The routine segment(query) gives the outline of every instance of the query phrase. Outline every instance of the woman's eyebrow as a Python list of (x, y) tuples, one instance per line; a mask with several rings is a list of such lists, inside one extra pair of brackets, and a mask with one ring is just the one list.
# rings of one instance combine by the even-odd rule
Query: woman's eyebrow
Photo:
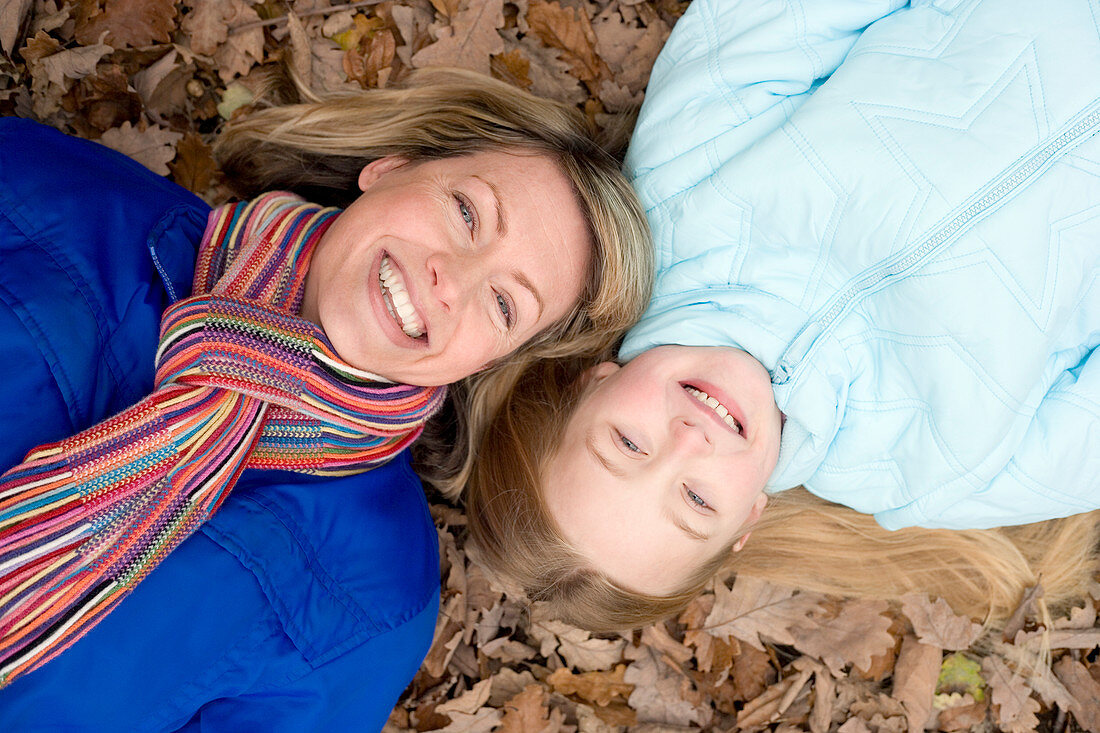
[(594, 428), (590, 428), (586, 433), (585, 440), (585, 444), (587, 449), (591, 454), (609, 473), (620, 478), (626, 478), (626, 472), (616, 466), (600, 452), (596, 445), (597, 439)]
[(544, 310), (544, 302), (540, 294), (526, 274), (517, 270), (512, 273), (513, 277), (520, 286), (528, 290), (535, 300), (538, 307), (538, 312), (535, 318), (535, 322), (539, 320)]
[(499, 188), (492, 182), (475, 174), (472, 176), (486, 185), (491, 191), (495, 207), (497, 223), (497, 232), (500, 237), (504, 237), (507, 233), (508, 228), (507, 221), (503, 204), (503, 198)]

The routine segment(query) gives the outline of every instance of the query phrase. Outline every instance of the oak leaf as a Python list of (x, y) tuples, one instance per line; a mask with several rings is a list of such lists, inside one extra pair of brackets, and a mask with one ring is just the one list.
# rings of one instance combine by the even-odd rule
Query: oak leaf
[(413, 66), (419, 68), (430, 66), (451, 66), (470, 69), (487, 75), (491, 73), (490, 56), (504, 52), (504, 43), (497, 29), (504, 23), (503, 0), (469, 0), (451, 19), (451, 23), (439, 30), (436, 41), (413, 54), (412, 59)]
[(212, 182), (216, 169), (210, 146), (205, 143), (200, 136), (192, 132), (187, 132), (177, 145), (177, 157), (170, 165), (172, 179), (178, 184), (200, 195), (205, 192)]
[(505, 705), (499, 733), (554, 733), (560, 729), (564, 719), (560, 710), (550, 710), (548, 706), (548, 695), (541, 685), (534, 684), (528, 686), (521, 692), (509, 700)]
[(765, 581), (740, 575), (731, 589), (719, 582), (715, 588), (715, 604), (705, 622), (706, 630), (713, 635), (721, 637), (732, 635), (762, 651), (764, 647), (762, 637), (771, 639), (781, 644), (793, 645), (796, 641), (790, 629), (806, 621), (810, 612), (818, 607), (822, 597), (811, 593), (796, 593), (791, 589), (771, 584)]
[(1084, 665), (1068, 656), (1064, 656), (1052, 667), (1058, 678), (1073, 697), (1075, 704), (1070, 709), (1080, 726), (1091, 733), (1100, 733), (1100, 682), (1093, 678)]
[(83, 23), (78, 22), (75, 31), (76, 41), (86, 46), (102, 40), (116, 48), (141, 47), (157, 42), (170, 42), (177, 12), (173, 0), (106, 0), (103, 12), (91, 16)]
[(169, 175), (168, 163), (176, 156), (175, 144), (184, 136), (179, 133), (153, 125), (143, 130), (133, 127), (128, 120), (120, 126), (105, 131), (98, 141), (102, 144), (126, 155), (159, 175)]
[(1022, 676), (1010, 669), (1004, 661), (996, 656), (986, 656), (982, 662), (983, 674), (991, 689), (991, 700), (995, 714), (995, 722), (1001, 729), (1012, 733), (1035, 730), (1038, 725), (1038, 720), (1035, 715), (1040, 709), (1040, 703), (1031, 696), (1031, 690)]
[(611, 671), (584, 672), (576, 675), (566, 668), (555, 670), (546, 680), (555, 691), (565, 695), (576, 695), (599, 706), (606, 706), (616, 699), (627, 700), (633, 691), (634, 685), (624, 681), (626, 665), (619, 664)]
[(623, 674), (623, 682), (635, 685), (627, 703), (638, 713), (640, 721), (677, 725), (706, 725), (711, 717), (709, 708), (705, 710), (685, 699), (685, 687), (691, 684), (683, 674), (660, 661), (659, 654), (645, 646), (630, 650), (635, 658)]
[(211, 56), (217, 51), (218, 47), (228, 39), (229, 26), (226, 11), (232, 12), (223, 0), (193, 0), (191, 9), (180, 23), (180, 28), (188, 36), (190, 48), (196, 53)]
[(558, 52), (540, 43), (534, 35), (530, 34), (520, 37), (516, 28), (500, 32), (508, 53), (516, 50), (528, 63), (527, 75), (531, 83), (529, 90), (536, 95), (575, 105), (583, 103), (588, 95), (579, 79), (568, 72), (569, 65), (558, 58)]
[(559, 621), (544, 620), (532, 624), (531, 633), (541, 644), (541, 654), (548, 657), (555, 649), (568, 665), (582, 671), (592, 671), (610, 668), (621, 660), (626, 641), (619, 639), (608, 639), (592, 638), (590, 633)]
[(529, 0), (526, 18), (532, 32), (548, 46), (558, 50), (559, 57), (570, 65), (571, 73), (579, 79), (597, 86), (600, 81), (611, 77), (611, 73), (606, 64), (595, 51), (596, 37), (588, 16), (574, 8), (563, 7), (555, 0)]
[(919, 593), (911, 593), (902, 597), (902, 611), (910, 621), (919, 640), (923, 643), (953, 651), (967, 649), (979, 638), (983, 631), (982, 625), (972, 622), (969, 618), (955, 614), (948, 603), (941, 598), (931, 601), (926, 594)]
[(32, 0), (7, 0), (0, 4), (0, 50), (11, 57), (28, 17), (28, 13), (33, 4)]
[[(214, 55), (219, 77), (226, 83), (237, 77), (246, 75), (255, 64), (263, 61), (264, 36), (262, 28), (256, 27), (228, 35), (225, 42), (219, 45)], [(223, 4), (222, 12), (224, 20), (228, 25), (233, 26), (260, 20), (259, 15), (245, 0), (221, 0)]]
[(456, 711), (448, 714), (451, 720), (450, 724), (442, 728), (436, 729), (435, 733), (488, 733), (498, 727), (503, 711), (488, 707), (484, 707), (472, 714), (468, 714)]
[(939, 647), (923, 643), (915, 636), (907, 636), (903, 639), (894, 670), (892, 695), (905, 707), (910, 733), (921, 733), (933, 709), (933, 699), (942, 662), (943, 650)]
[(508, 700), (520, 693), (529, 685), (536, 684), (536, 680), (533, 674), (527, 670), (518, 672), (509, 667), (505, 667), (490, 678), (492, 682), (489, 703), (490, 707), (499, 708)]

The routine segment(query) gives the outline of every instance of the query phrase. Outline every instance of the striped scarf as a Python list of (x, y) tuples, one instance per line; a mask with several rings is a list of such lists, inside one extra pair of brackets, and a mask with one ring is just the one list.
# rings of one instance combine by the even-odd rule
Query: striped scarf
[(392, 457), (418, 437), (424, 422), (441, 405), (444, 389), (389, 384), (342, 362), (318, 327), (296, 316), (313, 248), (340, 211), (305, 203), (289, 193), (270, 193), (251, 202), (224, 206), (212, 211), (199, 253), (192, 297), (174, 304), (163, 314), (154, 392), (127, 410), (68, 439), (31, 450), (24, 463), (0, 476), (0, 686), (60, 654), (114, 608), (161, 560), (215, 512), (246, 467), (340, 475), (364, 471)]

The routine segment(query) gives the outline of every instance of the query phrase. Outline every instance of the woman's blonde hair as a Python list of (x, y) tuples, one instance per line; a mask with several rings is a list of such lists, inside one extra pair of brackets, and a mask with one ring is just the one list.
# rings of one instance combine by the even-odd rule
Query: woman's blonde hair
[(922, 529), (884, 530), (870, 517), (795, 489), (774, 495), (743, 549), (734, 554), (728, 546), (687, 579), (676, 593), (662, 597), (634, 593), (615, 584), (567, 544), (549, 516), (541, 496), (542, 475), (582, 394), (583, 372), (593, 361), (572, 360), (534, 365), (524, 373), (485, 432), (466, 493), (467, 523), (478, 559), (492, 574), (521, 587), (530, 599), (546, 601), (559, 618), (591, 631), (615, 631), (647, 625), (681, 611), (717, 573), (742, 573), (797, 588), (843, 596), (894, 599), (914, 590), (946, 599), (956, 611), (995, 625), (1010, 616), (1027, 588), (1041, 581), (1047, 606), (1056, 607), (1083, 596), (1098, 560), (1100, 512), (1016, 527), (960, 531)]
[(603, 350), (641, 315), (653, 285), (652, 249), (645, 215), (617, 160), (596, 141), (595, 132), (578, 109), (536, 96), (489, 77), (463, 70), (431, 69), (415, 72), (400, 86), (319, 98), (299, 88), (311, 101), (259, 110), (226, 126), (214, 150), (217, 160), (237, 194), (247, 198), (265, 190), (286, 189), (322, 204), (347, 205), (359, 195), (357, 182), (360, 171), (369, 161), (392, 155), (414, 160), (436, 159), (489, 151), (541, 154), (556, 162), (571, 183), (587, 222), (595, 250), (581, 301), (571, 312), (506, 359), (452, 388), (450, 410), (422, 439), (422, 474), (451, 496), (457, 494), (468, 472), (472, 448), (482, 427), (525, 366), (533, 360), (593, 353)]

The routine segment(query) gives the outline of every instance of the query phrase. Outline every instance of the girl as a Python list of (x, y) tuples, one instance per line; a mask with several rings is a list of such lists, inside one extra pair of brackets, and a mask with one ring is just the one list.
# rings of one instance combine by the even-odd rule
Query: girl
[(281, 193), (210, 212), (199, 200), (106, 150), (17, 119), (0, 121), (0, 196), (3, 200), (5, 396), (0, 407), (10, 461), (50, 439), (4, 476), (0, 498), (0, 631), (3, 647), (0, 717), (9, 728), (160, 729), (215, 727), (289, 730), (380, 725), (429, 644), (438, 597), (438, 562), (431, 520), (404, 458), (367, 476), (333, 478), (379, 465), (408, 445), (443, 397), (439, 386), (481, 371), (470, 393), (491, 392), (500, 361), (593, 348), (637, 315), (647, 286), (645, 226), (628, 185), (575, 112), (474, 74), (442, 72), (415, 77), (409, 87), (264, 112), (226, 131), (218, 152), (247, 197), (271, 188), (297, 188), (328, 202), (352, 200), (343, 213)]
[[(883, 527), (984, 528), (1061, 517), (1100, 508), (1100, 368), (1093, 354), (1100, 337), (1098, 206), (1100, 199), (1100, 85), (1081, 69), (1100, 70), (1100, 37), (1092, 3), (1063, 2), (1042, 9), (1020, 2), (897, 3), (701, 2), (683, 16), (656, 66), (627, 160), (655, 234), (659, 273), (654, 299), (619, 351), (626, 366), (604, 363), (578, 375), (565, 368), (532, 376), (536, 394), (517, 396), (494, 423), (468, 500), (471, 528), (489, 559), (540, 597), (579, 598), (596, 586), (619, 599), (584, 612), (570, 600), (567, 615), (589, 626), (633, 625), (659, 601), (671, 610), (743, 544), (768, 502), (795, 486), (871, 516)], [(853, 582), (831, 567), (845, 554), (791, 529), (833, 590), (853, 590)], [(515, 548), (516, 527), (538, 527), (559, 550), (536, 571)], [(911, 581), (881, 572), (860, 587), (890, 594)], [(504, 484), (495, 465), (531, 466), (526, 478)], [(898, 573), (915, 569), (908, 555)]]

